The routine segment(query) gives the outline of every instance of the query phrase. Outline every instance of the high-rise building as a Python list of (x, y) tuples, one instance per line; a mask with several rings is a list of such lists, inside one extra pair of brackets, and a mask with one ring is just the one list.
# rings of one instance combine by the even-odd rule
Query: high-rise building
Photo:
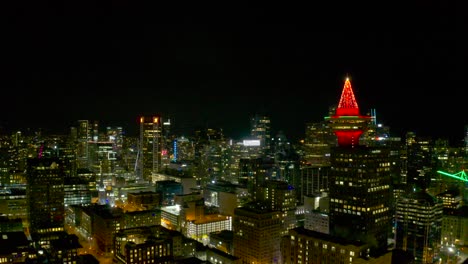
[(123, 219), (124, 213), (123, 209), (118, 207), (114, 207), (107, 205), (90, 206), (89, 208), (91, 217), (91, 225), (92, 235), (98, 248), (98, 252), (103, 254), (109, 256), (113, 253), (114, 236), (123, 226)]
[(88, 179), (80, 177), (65, 177), (64, 184), (64, 203), (65, 207), (72, 205), (87, 205), (91, 204), (92, 195), (90, 187), (90, 182)]
[(465, 157), (468, 157), (468, 125), (465, 125), (465, 130), (464, 143), (465, 153)]
[(242, 259), (242, 263), (281, 263), (280, 254), (280, 243), (282, 223), (281, 222), (281, 211), (277, 210), (273, 210), (267, 205), (260, 203), (252, 203), (235, 209), (233, 220), (233, 226), (234, 236), (233, 241), (234, 255)]
[(175, 238), (171, 236), (170, 230), (166, 230), (165, 228), (158, 225), (148, 225), (150, 226), (124, 229), (118, 231), (115, 236), (114, 251), (115, 259), (120, 263), (171, 263), (174, 261), (173, 248), (173, 241)]
[(163, 167), (167, 167), (171, 163), (171, 159), (174, 155), (173, 142), (175, 138), (176, 137), (171, 134), (171, 130), (172, 124), (171, 126), (171, 121), (169, 118), (162, 120), (162, 138), (161, 142), (162, 146), (161, 154), (162, 160), (162, 165)]
[(414, 256), (415, 263), (433, 263), (439, 251), (441, 240), (441, 234), (443, 215), (443, 202), (439, 200), (435, 197), (429, 194), (423, 189), (418, 188), (406, 195), (398, 199), (396, 209), (396, 248), (409, 252)]
[(406, 135), (406, 143), (405, 147), (406, 155), (406, 161), (403, 165), (406, 172), (406, 180), (408, 184), (417, 184), (425, 189), (429, 188), (429, 185), (431, 181), (431, 178), (435, 176), (432, 167), (432, 161), (433, 143), (431, 138), (427, 137), (419, 137), (413, 132), (407, 132)]
[[(357, 263), (390, 263), (390, 261), (373, 262), (369, 261), (369, 249), (368, 245), (360, 241), (346, 239), (306, 229), (303, 227), (298, 227), (290, 230), (288, 235), (282, 237), (281, 245), (282, 259), (282, 263), (286, 264), (307, 263), (344, 263), (348, 264)], [(365, 259), (368, 261), (361, 261)]]
[(370, 116), (360, 115), (358, 105), (355, 99), (349, 78), (345, 82), (342, 94), (335, 115), (326, 118), (329, 122), (338, 140), (338, 146), (332, 148), (330, 160), (331, 166), (329, 181), (330, 213), (330, 235), (363, 242), (370, 246), (372, 255), (387, 251), (387, 242), (391, 229), (391, 205), (392, 199), (389, 149), (382, 147), (369, 147), (359, 144), (360, 137), (366, 129), (367, 125), (371, 120)]
[(320, 196), (324, 192), (328, 192), (329, 188), (329, 175), (331, 170), (330, 166), (302, 166), (300, 172), (301, 170), (301, 180), (299, 185), (301, 189), (297, 191), (300, 192), (300, 203), (304, 203), (304, 196)]
[(444, 209), (444, 213), (442, 223), (442, 231), (441, 229), (442, 237), (442, 242), (444, 246), (458, 245), (459, 246), (468, 245), (468, 205), (466, 205), (453, 210), (448, 210)]
[(218, 208), (220, 213), (231, 216), (234, 214), (234, 210), (238, 205), (237, 188), (238, 186), (227, 181), (216, 181), (218, 182), (208, 184), (203, 191), (205, 202), (206, 205), (216, 207)]
[(258, 187), (259, 191), (258, 189), (256, 200), (268, 204), (270, 208), (274, 210), (281, 211), (281, 219), (282, 225), (281, 234), (286, 235), (290, 229), (297, 227), (298, 225), (296, 217), (297, 201), (295, 192), (296, 192), (295, 188), (290, 184), (284, 181), (268, 180), (263, 185)]
[(91, 137), (90, 132), (89, 121), (87, 120), (78, 120), (77, 137), (77, 164), (78, 168), (88, 168), (88, 141), (90, 141)]
[(183, 136), (176, 138), (172, 141), (173, 161), (176, 162), (184, 162), (195, 159), (194, 158), (194, 142), (191, 140)]
[(94, 120), (92, 125), (91, 138), (92, 141), (98, 141), (99, 139), (99, 121), (95, 120)]
[(58, 239), (51, 241), (51, 251), (50, 249), (51, 255), (51, 263), (78, 263), (79, 258), (78, 249), (83, 248), (79, 241), (79, 237), (74, 234), (68, 234), (63, 236)]
[(0, 192), (0, 212), (10, 220), (15, 219), (21, 219), (24, 227), (28, 227), (29, 223), (28, 222), (28, 210), (27, 206), (28, 204), (27, 197), (26, 184), (22, 185), (18, 185), (9, 187), (4, 187)]
[(261, 147), (264, 151), (264, 152), (269, 150), (270, 149), (271, 137), (271, 124), (270, 117), (266, 115), (258, 113), (251, 117), (251, 137), (255, 139), (259, 139)]
[(303, 149), (304, 153), (303, 158), (304, 163), (308, 165), (317, 166), (325, 166), (329, 165), (330, 153), (330, 148), (336, 145), (336, 137), (333, 133), (331, 128), (327, 122), (323, 121), (324, 122), (306, 124), (306, 128)]
[(2, 238), (0, 241), (0, 263), (25, 263), (32, 262), (31, 259), (33, 258), (38, 261), (38, 252), (33, 249), (30, 245), (30, 242), (27, 237), (25, 233), (21, 229), (21, 231), (1, 231)]
[[(34, 240), (42, 240), (44, 235), (64, 231), (64, 214), (65, 210), (64, 203), (64, 175), (62, 162), (58, 159), (54, 158), (30, 158), (27, 162), (27, 189), (28, 211), (30, 226), (29, 232)], [(45, 248), (48, 242), (41, 242)], [(51, 241), (46, 238), (45, 241)], [(41, 237), (36, 237), (37, 234)]]
[(238, 184), (242, 186), (246, 187), (252, 200), (254, 200), (258, 191), (257, 187), (261, 186), (268, 180), (272, 179), (272, 175), (275, 168), (274, 159), (263, 157), (265, 158), (247, 159), (240, 159), (239, 166), (240, 168)]
[(160, 181), (156, 181), (156, 192), (160, 193), (161, 195), (161, 205), (163, 206), (174, 205), (174, 199), (175, 195), (179, 195), (183, 194), (183, 187), (181, 183), (174, 180), (162, 180)]
[(222, 129), (206, 128), (194, 130), (194, 147), (195, 152), (194, 159), (195, 167), (197, 171), (197, 180), (203, 188), (209, 182), (215, 181), (219, 179), (223, 179), (227, 166), (228, 167), (226, 159), (227, 144)]
[(161, 117), (158, 115), (148, 117), (140, 117), (140, 130), (139, 153), (138, 163), (139, 163), (137, 174), (137, 177), (142, 180), (150, 180), (152, 174), (160, 172), (162, 165), (162, 130)]
[(332, 235), (342, 236), (348, 239), (360, 240), (370, 245), (379, 251), (387, 250), (387, 241), (390, 231), (392, 215), (391, 216), (392, 200), (393, 194), (391, 190), (391, 178), (389, 172), (390, 166), (388, 160), (388, 152), (386, 149), (368, 148), (364, 147), (356, 148), (338, 148), (332, 153), (332, 171), (330, 175), (330, 230)]
[(113, 143), (109, 141), (93, 141), (88, 143), (88, 164), (90, 170), (100, 175), (112, 175), (115, 171), (117, 156)]
[(110, 126), (107, 126), (106, 128), (106, 132), (107, 140), (105, 141), (109, 141), (113, 143), (114, 148), (116, 151), (116, 152), (120, 154), (120, 151), (121, 153), (123, 147), (124, 135), (123, 128), (119, 126), (114, 127)]

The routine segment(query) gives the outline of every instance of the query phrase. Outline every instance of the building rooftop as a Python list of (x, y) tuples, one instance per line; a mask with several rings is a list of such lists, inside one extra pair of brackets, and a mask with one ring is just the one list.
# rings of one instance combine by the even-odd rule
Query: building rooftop
[(82, 248), (82, 246), (79, 242), (79, 240), (78, 236), (73, 234), (70, 234), (67, 236), (56, 240), (52, 240), (50, 243), (53, 248), (58, 249), (66, 250), (73, 249)]
[(468, 205), (465, 205), (455, 209), (444, 208), (444, 215), (457, 216), (457, 217), (468, 218)]
[(17, 231), (15, 232), (1, 232), (0, 235), (0, 255), (9, 254), (16, 250), (19, 247), (28, 247), (29, 245), (29, 241), (27, 238), (25, 233), (21, 231)]
[(434, 196), (431, 195), (424, 190), (421, 189), (408, 193), (405, 198), (416, 200), (420, 203), (424, 202), (429, 204), (432, 206), (438, 203), (438, 198)]
[(216, 248), (208, 248), (207, 250), (211, 251), (218, 255), (231, 260), (236, 260), (240, 259), (240, 258), (233, 255), (227, 253), (223, 251)]
[(334, 243), (342, 245), (353, 245), (357, 247), (360, 247), (365, 245), (365, 243), (358, 241), (351, 240), (339, 237), (334, 236), (327, 234), (319, 232), (306, 229), (303, 227), (292, 228), (291, 230), (303, 235)]
[(108, 219), (119, 217), (123, 214), (123, 210), (121, 208), (115, 207), (110, 207), (109, 205), (105, 205), (93, 204), (88, 206), (82, 207), (84, 211), (88, 213), (89, 214), (93, 213), (103, 218)]
[(118, 231), (117, 236), (126, 236), (132, 234), (142, 234), (146, 236), (154, 236), (154, 234), (157, 234), (157, 236), (166, 237), (174, 237), (183, 236), (181, 235), (183, 234), (178, 231), (168, 229), (160, 225), (148, 225), (150, 226), (145, 226), (137, 227), (122, 229)]
[(200, 260), (199, 258), (193, 257), (189, 257), (189, 258), (174, 260), (174, 263), (177, 264), (208, 264), (212, 262)]
[(206, 215), (203, 217), (192, 221), (193, 223), (198, 224), (210, 223), (211, 222), (224, 221), (229, 219), (229, 217), (225, 215), (213, 214), (209, 215)]
[(171, 206), (165, 206), (161, 207), (161, 211), (167, 212), (174, 215), (180, 215), (180, 205), (175, 205)]
[(242, 211), (251, 213), (256, 214), (264, 214), (269, 213), (278, 212), (278, 210), (272, 210), (270, 206), (268, 204), (260, 202), (251, 202), (246, 204), (242, 207), (239, 207), (235, 209), (235, 214), (237, 214)]
[(212, 237), (225, 240), (233, 240), (234, 234), (234, 232), (230, 230), (224, 230), (217, 232), (213, 232), (208, 235), (211, 237)]

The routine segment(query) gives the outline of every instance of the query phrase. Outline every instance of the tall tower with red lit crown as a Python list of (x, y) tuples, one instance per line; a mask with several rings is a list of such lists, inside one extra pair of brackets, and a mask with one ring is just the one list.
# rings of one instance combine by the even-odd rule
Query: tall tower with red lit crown
[(338, 145), (331, 149), (330, 157), (331, 171), (329, 175), (329, 188), (330, 206), (329, 210), (330, 234), (334, 236), (362, 242), (368, 245), (371, 255), (377, 255), (387, 251), (387, 241), (391, 232), (391, 205), (392, 201), (391, 178), (389, 154), (389, 149), (384, 146), (371, 147), (359, 144), (359, 138), (366, 130), (371, 118), (370, 116), (361, 115), (352, 88), (349, 78), (347, 78), (344, 85), (339, 104), (334, 115), (326, 117), (338, 140)]

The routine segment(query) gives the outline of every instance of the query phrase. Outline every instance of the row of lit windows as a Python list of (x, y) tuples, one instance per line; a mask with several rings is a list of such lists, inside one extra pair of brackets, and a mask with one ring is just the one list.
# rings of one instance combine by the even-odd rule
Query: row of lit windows
[(361, 211), (365, 212), (366, 210), (367, 209), (362, 207), (356, 206), (354, 206), (345, 204), (344, 206), (343, 204), (343, 208), (346, 209), (350, 209), (354, 210)]
[(389, 208), (387, 207), (383, 208), (382, 208), (375, 210), (373, 210), (372, 213), (373, 215), (383, 213), (389, 211)]
[(384, 186), (373, 187), (368, 189), (367, 192), (374, 192), (388, 189), (391, 187), (388, 185), (382, 185)]
[(410, 215), (402, 215), (397, 213), (396, 218), (401, 221), (403, 220), (406, 221), (411, 221), (419, 223), (424, 222), (431, 222), (435, 220), (435, 218), (431, 216), (423, 215), (420, 214), (416, 216)]
[[(433, 216), (435, 212), (423, 210), (419, 209), (420, 210), (415, 209), (411, 210), (404, 210), (404, 208), (397, 207), (397, 214), (402, 215), (418, 217), (423, 218), (429, 218)], [(442, 214), (442, 212), (439, 213)]]
[[(56, 168), (57, 164), (56, 163), (52, 163), (50, 167), (42, 166), (38, 166), (34, 167), (34, 170), (58, 170), (52, 166), (55, 166)], [(48, 174), (51, 175), (53, 174)]]
[[(325, 243), (319, 243), (318, 241), (314, 241), (314, 245), (315, 247), (319, 247), (320, 244), (323, 249), (327, 249), (329, 248), (329, 244)], [(336, 251), (336, 247), (334, 245), (330, 245), (331, 252), (332, 251)], [(309, 249), (309, 245), (308, 247), (309, 242), (311, 242), (310, 240), (306, 240), (306, 249)], [(343, 254), (347, 253), (346, 252), (346, 250), (344, 249), (340, 249), (340, 253)], [(349, 251), (349, 255), (352, 256), (356, 255), (355, 254), (355, 252), (353, 251)], [(299, 248), (302, 248), (303, 246), (302, 242), (301, 244), (298, 244)], [(295, 240), (295, 236), (291, 236), (291, 240)], [(299, 236), (298, 241), (299, 242), (301, 242), (301, 238)]]
[(437, 207), (419, 206), (416, 204), (407, 204), (399, 202), (397, 202), (397, 206), (398, 210), (402, 211), (413, 212), (419, 212), (424, 211), (427, 215), (430, 211), (430, 213), (436, 213), (440, 211), (442, 211), (442, 206), (440, 205)]
[(219, 221), (200, 225), (196, 225), (190, 222), (188, 224), (187, 236), (191, 237), (202, 236), (210, 233), (222, 230), (229, 230), (231, 229), (230, 225), (230, 221)]
[(55, 232), (62, 231), (65, 229), (62, 227), (58, 227), (56, 228), (51, 228), (43, 229), (39, 229), (35, 232), (42, 233), (46, 233)]
[(374, 221), (375, 223), (379, 223), (379, 222), (388, 220), (388, 218), (386, 217), (378, 217), (380, 218), (376, 218)]
[(249, 226), (253, 226), (251, 227), (255, 226), (255, 224), (249, 221), (244, 220), (240, 219), (239, 222), (241, 224)]
[[(355, 197), (353, 196), (351, 201), (334, 198), (331, 198), (330, 202), (331, 201), (333, 203), (345, 204), (352, 203), (352, 202), (353, 201), (357, 201), (361, 199), (359, 197)], [(383, 207), (382, 203), (380, 206), (379, 204), (379, 207)], [(368, 211), (370, 211), (369, 207), (367, 210)], [(361, 210), (364, 211), (366, 210)]]
[(333, 211), (338, 212), (352, 214), (357, 215), (361, 215), (361, 212), (357, 211), (343, 209), (337, 208)]
[(379, 172), (386, 172), (390, 171), (390, 167), (384, 167), (382, 168), (377, 168), (376, 171)]
[[(368, 189), (368, 192), (372, 192), (380, 190), (389, 189), (389, 185), (387, 185), (383, 186), (375, 187)], [(345, 182), (343, 181), (335, 181), (335, 184), (338, 185), (345, 185)], [(353, 182), (349, 181), (351, 182), (348, 182), (348, 186), (353, 186)], [(356, 186), (355, 184), (355, 187), (359, 187), (363, 186), (361, 184), (357, 184)]]

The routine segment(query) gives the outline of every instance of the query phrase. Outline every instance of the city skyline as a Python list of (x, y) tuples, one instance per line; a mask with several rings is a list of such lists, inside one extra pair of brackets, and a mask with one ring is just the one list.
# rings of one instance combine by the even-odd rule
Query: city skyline
[[(281, 130), (294, 141), (303, 137), (306, 123), (321, 122), (331, 106), (337, 102), (346, 77), (350, 77), (362, 114), (376, 108), (377, 120), (390, 127), (390, 131), (400, 137), (407, 131), (415, 131), (417, 135), (448, 138), (454, 143), (460, 143), (464, 135), (464, 126), (468, 123), (464, 101), (467, 51), (461, 24), (463, 18), (456, 8), (415, 5), (400, 13), (398, 22), (390, 21), (388, 16), (336, 13), (326, 21), (305, 11), (291, 8), (232, 8), (221, 13), (211, 12), (200, 7), (190, 10), (159, 9), (152, 5), (120, 3), (110, 6), (31, 6), (19, 8), (7, 16), (9, 28), (6, 32), (8, 51), (3, 61), (3, 87), (11, 91), (2, 104), (0, 125), (7, 129), (42, 128), (66, 132), (80, 119), (97, 120), (105, 124), (123, 126), (130, 134), (137, 135), (139, 115), (161, 114), (171, 118), (176, 131), (189, 131), (202, 126), (222, 128), (228, 137), (239, 138), (249, 135), (249, 118), (256, 113), (265, 112), (271, 117), (273, 132)], [(333, 19), (347, 27), (316, 27), (317, 22), (326, 23)], [(368, 28), (365, 19), (373, 20), (375, 28)], [(360, 20), (351, 18), (360, 15)]]

